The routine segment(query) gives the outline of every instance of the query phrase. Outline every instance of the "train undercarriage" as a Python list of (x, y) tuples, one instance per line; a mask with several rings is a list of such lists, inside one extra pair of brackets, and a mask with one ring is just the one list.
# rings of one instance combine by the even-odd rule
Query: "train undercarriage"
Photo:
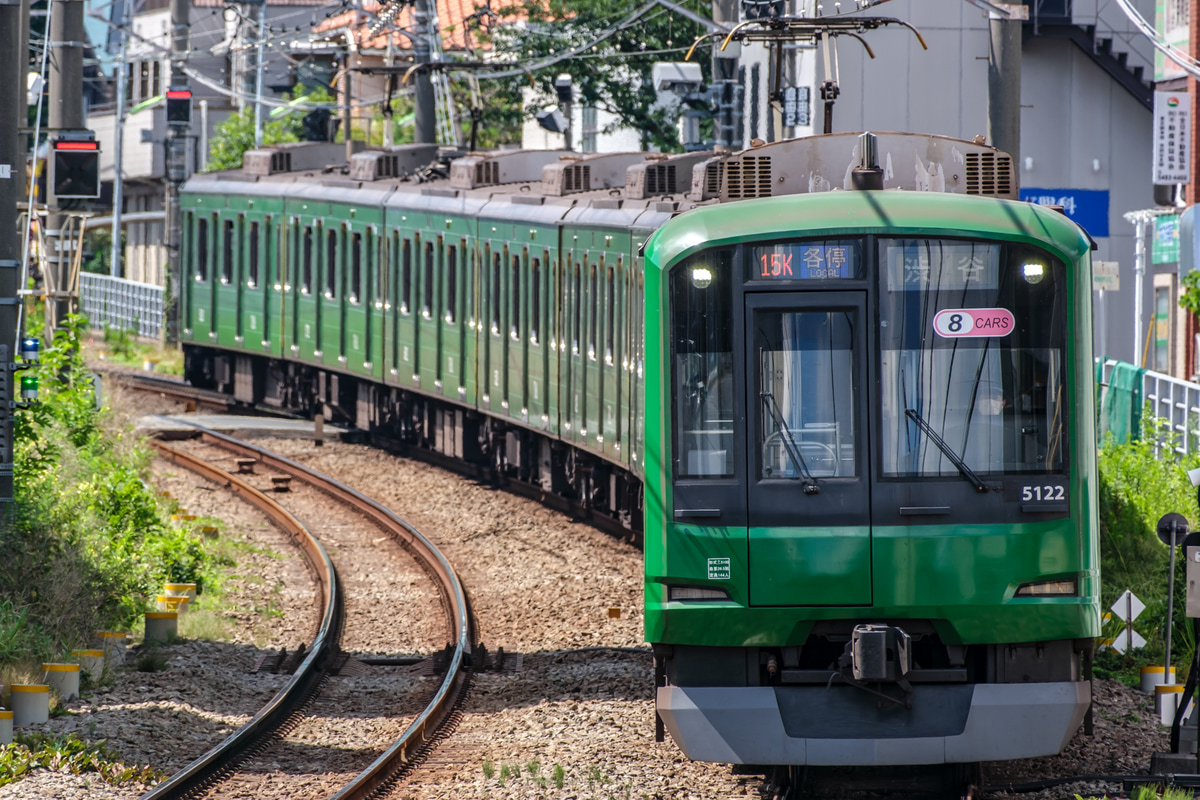
[(544, 433), (437, 398), (292, 361), (185, 345), (185, 379), (196, 387), (221, 392), (248, 407), (262, 407), (311, 419), (319, 414), (327, 421), (361, 430), (373, 441), (438, 455), (486, 472), (492, 476), (539, 491), (543, 498), (556, 498), (571, 509), (630, 532), (629, 539), (637, 538), (642, 528), (642, 483), (624, 468)]

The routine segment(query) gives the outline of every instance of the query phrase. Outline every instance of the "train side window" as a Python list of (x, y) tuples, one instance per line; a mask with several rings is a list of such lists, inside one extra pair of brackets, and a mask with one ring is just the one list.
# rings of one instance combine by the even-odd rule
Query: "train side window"
[[(474, 330), (477, 317), (476, 284), (477, 278), (477, 270), (476, 266), (477, 252), (472, 246), (469, 251), (469, 258), (467, 262), (466, 289), (467, 313), (468, 325)], [(465, 239), (463, 245), (465, 252), (468, 248)]]
[(677, 478), (723, 478), (735, 475), (735, 422), (732, 291), (732, 250), (716, 250), (694, 255), (673, 269), (668, 282), (671, 302), (672, 372), (674, 437), (674, 471)]
[(501, 290), (500, 285), (502, 269), (502, 254), (496, 251), (493, 255), (491, 306), (492, 311), (491, 320), (491, 331), (493, 335), (500, 335), (501, 305)]
[(594, 264), (590, 271), (590, 308), (588, 354), (588, 358), (593, 361), (597, 360), (599, 301), (598, 272)]
[(401, 285), (401, 296), (400, 309), (403, 314), (411, 314), (412, 284), (412, 240), (404, 239), (402, 244)]
[(423, 302), (422, 315), (427, 319), (432, 319), (433, 311), (435, 291), (433, 279), (434, 275), (434, 258), (435, 254), (433, 242), (425, 242), (425, 257), (423, 283)]
[(208, 265), (209, 239), (208, 220), (200, 216), (197, 221), (197, 238), (195, 276), (196, 280), (203, 282), (208, 280)]
[(530, 341), (532, 345), (538, 345), (540, 341), (541, 317), (541, 283), (542, 279), (540, 267), (540, 258), (534, 257), (531, 263), (530, 304), (529, 314), (530, 326)]
[(581, 297), (582, 289), (582, 276), (580, 263), (575, 263), (574, 270), (572, 307), (573, 313), (573, 332), (571, 350), (573, 355), (579, 356), (581, 345), (581, 323), (582, 301)]
[(446, 323), (454, 324), (457, 318), (458, 298), (458, 248), (454, 245), (448, 245), (446, 255), (447, 260), (446, 269), (447, 280), (446, 291), (446, 308), (444, 318)]
[(259, 282), (259, 231), (260, 227), (257, 221), (250, 222), (249, 239), (249, 260), (248, 267), (247, 286), (251, 288), (257, 287)]
[(335, 299), (337, 295), (338, 257), (338, 230), (328, 230), (327, 237), (326, 260), (326, 274), (325, 297), (329, 299)]
[(510, 336), (515, 342), (520, 340), (520, 312), (521, 298), (520, 287), (521, 259), (520, 255), (513, 255), (512, 260), (510, 290), (511, 309), (510, 324)]
[(351, 237), (350, 285), (348, 289), (348, 301), (356, 304), (360, 302), (362, 279), (362, 234), (355, 232)]
[(614, 349), (616, 293), (615, 274), (614, 268), (608, 267), (607, 274), (606, 309), (607, 316), (606, 337), (604, 357), (605, 363), (611, 366), (613, 362)]
[(303, 256), (301, 282), (301, 292), (305, 294), (311, 294), (313, 282), (314, 236), (313, 228), (309, 226), (304, 227), (303, 242)]
[(232, 281), (233, 271), (234, 245), (234, 220), (225, 220), (223, 228), (223, 248), (222, 275), (221, 279), (222, 283), (228, 284)]

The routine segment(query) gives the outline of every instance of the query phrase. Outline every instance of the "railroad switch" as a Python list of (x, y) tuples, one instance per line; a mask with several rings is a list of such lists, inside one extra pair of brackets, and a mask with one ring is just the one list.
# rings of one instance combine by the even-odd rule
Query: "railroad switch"
[(253, 458), (236, 458), (237, 472), (240, 474), (254, 474), (254, 466), (257, 462), (257, 459)]
[(273, 490), (277, 492), (286, 492), (290, 491), (291, 475), (271, 475), (270, 479), (273, 485)]

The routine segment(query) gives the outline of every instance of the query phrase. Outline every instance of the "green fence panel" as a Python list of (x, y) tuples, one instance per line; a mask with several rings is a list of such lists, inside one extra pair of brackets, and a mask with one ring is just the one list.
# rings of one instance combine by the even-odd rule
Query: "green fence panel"
[(1100, 423), (1098, 432), (1102, 443), (1110, 433), (1116, 442), (1122, 443), (1131, 439), (1136, 439), (1140, 431), (1143, 405), (1143, 380), (1146, 370), (1124, 362), (1118, 362), (1113, 365), (1108, 384), (1101, 387)]

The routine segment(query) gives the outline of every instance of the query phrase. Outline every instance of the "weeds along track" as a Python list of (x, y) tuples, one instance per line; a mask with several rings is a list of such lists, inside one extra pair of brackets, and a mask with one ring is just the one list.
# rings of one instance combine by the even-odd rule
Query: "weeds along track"
[[(402, 770), (433, 745), (465, 693), (471, 650), (470, 614), (461, 584), (445, 557), (415, 528), (350, 487), (256, 446), (199, 428), (196, 437), (172, 446), (156, 442), (161, 455), (225, 487), (259, 508), (305, 552), (326, 604), (319, 633), (286, 687), (244, 727), (143, 797), (148, 798), (207, 797), (365, 797), (397, 779)], [(445, 673), (433, 680), (417, 663), (422, 657), (396, 657), (403, 653), (438, 654)]]

